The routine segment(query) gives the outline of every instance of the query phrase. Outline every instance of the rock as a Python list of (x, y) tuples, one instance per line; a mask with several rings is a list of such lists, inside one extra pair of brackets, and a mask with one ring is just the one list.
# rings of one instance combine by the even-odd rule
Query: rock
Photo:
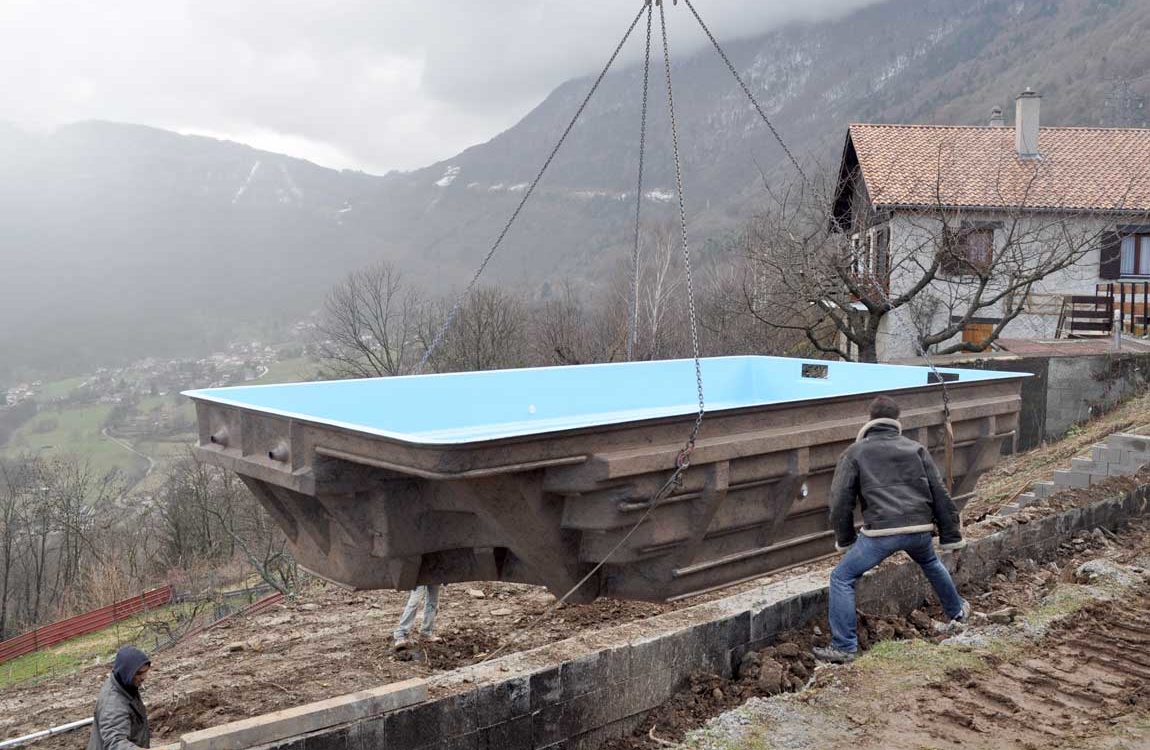
[(243, 651), (246, 647), (246, 644), (242, 642), (234, 642), (225, 646), (224, 650), (229, 653), (234, 653)]
[(909, 619), (912, 624), (920, 630), (929, 631), (933, 629), (933, 624), (931, 618), (923, 611), (916, 609), (910, 614)]
[(492, 610), (490, 614), (493, 616), (501, 617), (506, 616), (513, 614), (513, 610), (509, 608), (500, 608), (498, 609)]
[(1128, 585), (1134, 582), (1134, 576), (1121, 567), (1106, 559), (1096, 559), (1085, 562), (1076, 569), (1074, 575), (1075, 581), (1081, 583), (1092, 584), (1109, 582), (1121, 585)]
[(810, 678), (810, 672), (800, 659), (791, 665), (791, 671), (796, 677), (805, 682)]
[(775, 695), (782, 692), (786, 686), (784, 668), (777, 662), (772, 659), (768, 659), (763, 661), (760, 668), (760, 674), (758, 680), (758, 686), (761, 691), (768, 695)]
[(320, 610), (320, 605), (313, 603), (307, 603), (300, 605), (299, 610), (307, 612), (312, 612)]
[(476, 589), (468, 589), (467, 594), (471, 597), (477, 599), (483, 599), (487, 596), (485, 594), (482, 590)]
[(754, 651), (750, 651), (743, 656), (739, 663), (737, 670), (737, 676), (741, 679), (750, 679), (759, 675), (761, 664), (761, 658), (759, 653)]
[(989, 618), (985, 613), (977, 612), (972, 612), (969, 624), (975, 627), (981, 627), (987, 625), (989, 622)]
[(1013, 622), (1017, 613), (1014, 607), (1005, 607), (1005, 608), (992, 612), (987, 615), (989, 622), (997, 624), (1009, 624)]
[(791, 642), (787, 642), (776, 645), (776, 653), (780, 656), (790, 659), (796, 658), (800, 655), (801, 651), (800, 647), (796, 644)]
[(816, 636), (822, 636), (823, 632), (821, 628), (820, 627), (816, 625), (813, 629), (813, 634)]
[(881, 620), (875, 623), (874, 629), (875, 641), (892, 640), (896, 634), (895, 628), (892, 624), (884, 620)]
[(712, 690), (712, 698), (715, 700), (722, 700), (724, 696), (723, 691), (717, 687)]

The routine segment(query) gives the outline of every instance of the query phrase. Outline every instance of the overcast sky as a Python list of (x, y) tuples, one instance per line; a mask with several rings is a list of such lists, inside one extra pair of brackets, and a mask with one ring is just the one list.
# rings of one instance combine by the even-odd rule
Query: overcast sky
[[(640, 5), (639, 0), (165, 0), (0, 0), (0, 119), (34, 130), (90, 118), (129, 122), (241, 141), (260, 148), (307, 158), (327, 166), (376, 172), (421, 167), (485, 140), (513, 124), (563, 80), (597, 71)], [(721, 38), (754, 34), (794, 19), (817, 19), (878, 0), (695, 0), (695, 6)], [(672, 50), (686, 52), (699, 47), (700, 33), (687, 25), (688, 11), (682, 4), (666, 8), (672, 21)], [(628, 62), (638, 58), (638, 37), (630, 44)]]

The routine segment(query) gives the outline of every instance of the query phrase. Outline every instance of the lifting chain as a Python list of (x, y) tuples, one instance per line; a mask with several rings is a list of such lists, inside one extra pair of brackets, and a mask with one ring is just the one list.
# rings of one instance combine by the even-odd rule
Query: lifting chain
[(458, 296), (444, 322), (414, 370), (414, 374), (420, 374), (426, 366), (443, 341), (459, 313), (463, 304), (471, 293), (485, 269), (497, 251), (558, 153), (612, 66), (646, 10), (645, 4), (629, 26), (564, 131), (528, 188), (463, 292)]
[(641, 230), (640, 220), (643, 195), (643, 184), (649, 91), (649, 81), (653, 12), (651, 4), (647, 3), (646, 39), (642, 93), (640, 136), (634, 238), (634, 244), (632, 256), (631, 303), (631, 315), (628, 335), (627, 360), (633, 362), (638, 328), (639, 294), (639, 257)]

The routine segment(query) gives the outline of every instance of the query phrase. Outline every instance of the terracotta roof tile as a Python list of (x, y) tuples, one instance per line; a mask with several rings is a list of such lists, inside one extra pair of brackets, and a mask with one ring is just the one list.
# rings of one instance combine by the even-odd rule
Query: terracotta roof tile
[(950, 207), (1013, 207), (1140, 212), (1150, 211), (1150, 129), (1040, 128), (1038, 159), (1021, 160), (1015, 152), (1015, 130), (1011, 127), (979, 127), (852, 124), (849, 131), (871, 199), (876, 207), (911, 206), (936, 206), (939, 202)]

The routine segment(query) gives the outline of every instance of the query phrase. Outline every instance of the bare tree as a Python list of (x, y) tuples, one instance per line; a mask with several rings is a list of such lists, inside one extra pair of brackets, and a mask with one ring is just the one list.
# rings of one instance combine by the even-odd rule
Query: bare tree
[(615, 361), (625, 356), (626, 338), (626, 298), (620, 289), (613, 288), (601, 295), (605, 298), (586, 305), (569, 280), (562, 284), (560, 294), (542, 303), (531, 315), (530, 344), (534, 354), (534, 362), (545, 365), (568, 365)]
[(239, 553), (265, 582), (282, 593), (290, 594), (297, 577), (295, 564), (287, 551), (286, 540), (235, 474), (206, 463), (190, 451), (175, 462), (162, 494), (161, 505), (167, 532), (167, 552), (169, 563), (186, 569), (204, 560), (227, 561)]
[[(880, 337), (898, 325), (916, 352), (932, 351), (938, 354), (986, 350), (1027, 308), (1031, 293), (1041, 288), (1043, 280), (1077, 266), (1100, 242), (1113, 223), (1107, 212), (1036, 211), (1026, 208), (1025, 192), (1019, 206), (978, 213), (946, 206), (939, 176), (935, 205), (891, 215), (857, 210), (846, 225), (832, 213), (838, 180), (824, 178), (770, 192), (771, 205), (746, 226), (745, 248), (748, 264), (741, 295), (744, 308), (767, 326), (803, 335), (814, 350), (845, 359), (877, 362)], [(978, 341), (959, 337), (974, 320), (994, 321)], [(1040, 176), (1041, 165), (1034, 165), (1030, 184)]]
[(374, 266), (351, 273), (329, 293), (318, 328), (319, 350), (326, 366), (334, 376), (354, 378), (392, 376), (403, 373), (412, 363), (421, 303), (415, 291), (405, 286), (400, 272), (388, 263), (382, 262)]
[[(444, 337), (429, 362), (430, 369), (438, 372), (469, 371), (519, 367), (528, 364), (527, 340), (528, 324), (526, 307), (519, 297), (498, 287), (477, 287), (463, 301)], [(449, 297), (437, 305), (425, 308), (420, 330), (420, 342), (427, 348), (441, 329), (454, 301)]]

